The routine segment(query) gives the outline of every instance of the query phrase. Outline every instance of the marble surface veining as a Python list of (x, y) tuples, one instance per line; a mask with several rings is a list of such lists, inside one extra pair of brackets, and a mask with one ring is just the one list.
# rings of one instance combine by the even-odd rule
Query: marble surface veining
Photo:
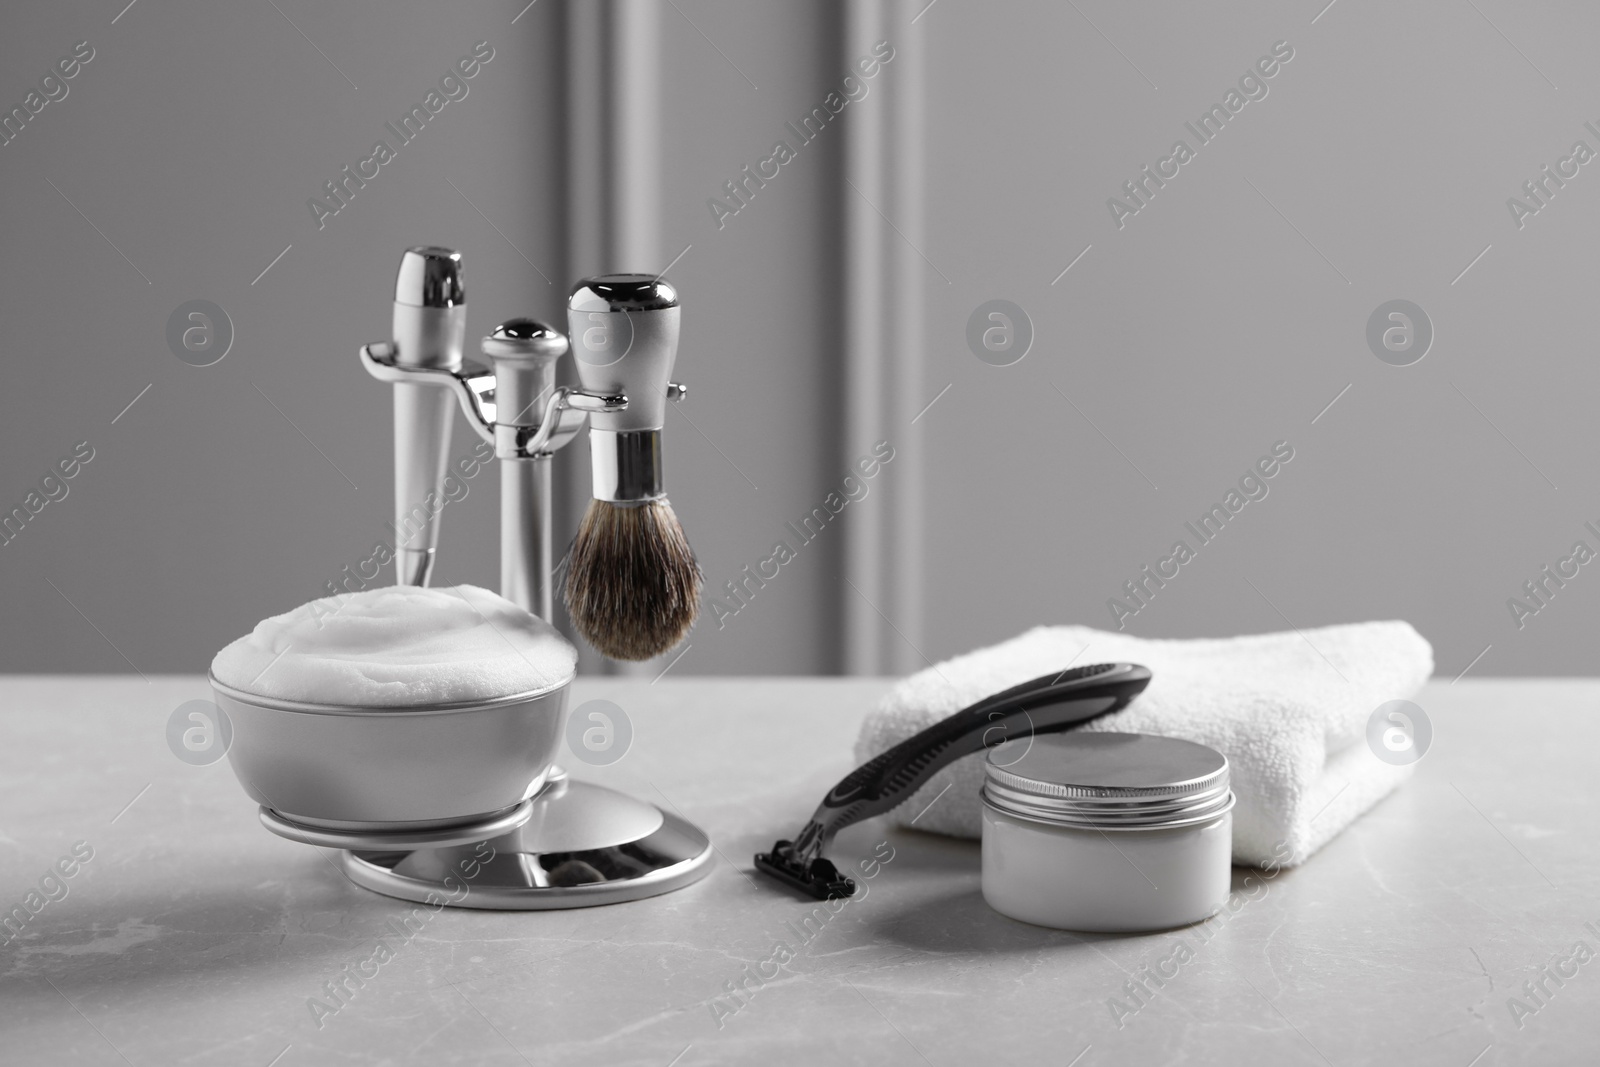
[(0, 909), (19, 904), (79, 841), (94, 853), (14, 939), (0, 946), (0, 1062), (296, 1066), (304, 1064), (932, 1064), (1024, 1063), (1084, 1067), (1121, 1063), (1438, 1064), (1455, 1067), (1596, 1062), (1600, 1055), (1600, 959), (1580, 959), (1579, 941), (1600, 954), (1600, 853), (1597, 832), (1600, 681), (1472, 681), (1431, 685), (1417, 699), (1433, 720), (1434, 741), (1415, 778), (1302, 867), (1248, 883), (1237, 869), (1231, 910), (1199, 927), (1147, 936), (1082, 936), (1030, 927), (989, 912), (980, 895), (977, 845), (867, 824), (840, 835), (838, 858), (880, 858), (864, 895), (831, 914), (751, 874), (750, 854), (793, 832), (848, 764), (858, 720), (887, 682), (843, 680), (583, 680), (573, 702), (604, 696), (626, 709), (636, 729), (632, 750), (614, 766), (573, 771), (677, 808), (712, 834), (719, 857), (705, 882), (654, 900), (564, 912), (440, 911), (330, 1016), (308, 1007), (346, 966), (366, 959), (408, 905), (352, 886), (325, 853), (266, 833), (225, 763), (188, 767), (166, 749), (165, 720), (179, 703), (209, 695), (200, 677), (0, 678)]

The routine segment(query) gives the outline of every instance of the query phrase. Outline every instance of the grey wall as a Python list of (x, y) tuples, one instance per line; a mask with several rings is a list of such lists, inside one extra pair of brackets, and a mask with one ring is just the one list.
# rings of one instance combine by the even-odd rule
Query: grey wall
[[(915, 424), (883, 431), (925, 468), (922, 615), (890, 622), (933, 659), (1051, 620), (1112, 624), (1105, 601), (1156, 559), (1277, 440), (1296, 456), (1127, 626), (1152, 636), (1222, 634), (1379, 617), (1408, 617), (1435, 643), (1440, 671), (1452, 676), (1486, 648), (1473, 673), (1588, 673), (1600, 583), (1587, 566), (1519, 631), (1505, 601), (1600, 523), (1586, 414), (1596, 377), (1589, 294), (1598, 202), (1586, 167), (1519, 231), (1505, 201), (1600, 123), (1600, 87), (1587, 54), (1600, 14), (1579, 5), (1334, 4), (1123, 5), (939, 1), (891, 40), (924, 63), (925, 214), (914, 259), (926, 306), (923, 402), (951, 386)], [(472, 334), (516, 313), (558, 318), (572, 259), (562, 161), (565, 11), (554, 1), (459, 4), (240, 4), (142, 0), (111, 23), (121, 4), (12, 5), (0, 18), (0, 102), (11, 107), (80, 39), (97, 55), (0, 155), (0, 308), (7, 374), (0, 395), (0, 504), (9, 509), (79, 440), (96, 456), (0, 555), (0, 670), (192, 671), (261, 616), (301, 603), (383, 536), (389, 496), (388, 397), (355, 363), (356, 346), (385, 335), (394, 260), (406, 244), (449, 243), (467, 255)], [(839, 356), (843, 139), (828, 131), (720, 231), (704, 202), (837, 84), (847, 61), (842, 5), (679, 2), (662, 11), (661, 245), (686, 304), (681, 373), (693, 392), (671, 432), (673, 496), (714, 588), (769, 553), (784, 524), (818, 505), (869, 441), (845, 440)], [(677, 670), (692, 674), (842, 670), (844, 539), (828, 531), (722, 629), (703, 621)], [(481, 39), (496, 56), (432, 125), (320, 232), (304, 203)], [(1279, 39), (1296, 52), (1256, 100), (1119, 231), (1105, 202), (1176, 139)], [(441, 580), (496, 584), (494, 473), (446, 511)], [(1427, 358), (1407, 368), (1380, 363), (1363, 337), (1369, 313), (1393, 297), (1421, 304), (1437, 330)], [(167, 314), (194, 297), (226, 308), (238, 337), (220, 364), (195, 369), (167, 351)], [(973, 308), (996, 297), (1021, 305), (1037, 334), (1027, 358), (1007, 368), (980, 363), (963, 337)], [(892, 494), (874, 493), (838, 521), (861, 519)]]
[[(1589, 165), (1519, 232), (1505, 201), (1580, 138), (1599, 151), (1600, 85), (1586, 47), (1600, 30), (1600, 11), (1582, 4), (1363, 3), (1312, 4), (1060, 5), (937, 5), (924, 18), (931, 52), (929, 254), (953, 283), (930, 276), (929, 389), (956, 383), (930, 414), (929, 654), (939, 656), (1048, 619), (1110, 624), (1105, 601), (1158, 556), (1276, 440), (1291, 441), (1297, 457), (1127, 628), (1145, 636), (1219, 635), (1383, 617), (1409, 618), (1435, 645), (1438, 672), (1452, 678), (1490, 644), (1473, 674), (1589, 674), (1600, 607), (1600, 574), (1587, 567), (1519, 632), (1505, 602), (1580, 539), (1600, 548), (1583, 524), (1600, 516), (1591, 425), (1597, 377), (1592, 294), (1600, 219), (1600, 171)], [(1278, 39), (1296, 50), (1269, 88), (1119, 231), (1105, 201), (1156, 159)], [(960, 340), (968, 311), (988, 297), (1007, 297), (1029, 310), (1039, 337), (1025, 361), (1004, 370), (978, 364)], [(1363, 339), (1369, 313), (1393, 297), (1419, 303), (1437, 328), (1431, 353), (1409, 368), (1381, 364)], [(1054, 286), (1051, 281), (1088, 244), (1093, 248)]]
[[(387, 291), (399, 251), (417, 241), (468, 246), (477, 327), (522, 310), (554, 316), (562, 298), (463, 198), (462, 193), (547, 273), (561, 260), (560, 172), (538, 146), (559, 134), (559, 111), (528, 104), (558, 93), (561, 70), (549, 11), (534, 10), (515, 27), (492, 5), (321, 5), (251, 3), (229, 7), (167, 0), (137, 4), (118, 18), (102, 4), (10, 5), (0, 37), (0, 99), (15, 101), (78, 39), (97, 50), (62, 102), (49, 105), (0, 155), (4, 186), (3, 316), (5, 331), (4, 494), (7, 508), (76, 441), (89, 440), (97, 456), (15, 541), (0, 549), (0, 583), (6, 604), (5, 670), (201, 670), (214, 649), (262, 617), (309, 598), (384, 535), (390, 489), (387, 398), (358, 367), (355, 346), (388, 333)], [(478, 40), (490, 40), (496, 55), (426, 130), (319, 232), (305, 202), (385, 133)], [(216, 366), (191, 368), (167, 350), (164, 324), (174, 307), (196, 297), (222, 305), (237, 329), (232, 351)], [(494, 485), (486, 478), (449, 516), (458, 553), (493, 560)], [(148, 385), (152, 388), (112, 426), (112, 419)]]

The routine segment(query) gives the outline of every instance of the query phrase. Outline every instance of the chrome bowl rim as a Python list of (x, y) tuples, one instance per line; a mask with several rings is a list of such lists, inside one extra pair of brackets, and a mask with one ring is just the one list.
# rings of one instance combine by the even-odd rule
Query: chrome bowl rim
[(570, 686), (576, 677), (576, 671), (561, 681), (544, 688), (485, 700), (409, 705), (336, 705), (294, 701), (265, 697), (234, 688), (222, 683), (208, 670), (208, 682), (215, 692), (238, 703), (266, 710), (303, 714), (360, 717), (366, 716), (425, 715), (459, 714), (498, 709), (548, 696)]

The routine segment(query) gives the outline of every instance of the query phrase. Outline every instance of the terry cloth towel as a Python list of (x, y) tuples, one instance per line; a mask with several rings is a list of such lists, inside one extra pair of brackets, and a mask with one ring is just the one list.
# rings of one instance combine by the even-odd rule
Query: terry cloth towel
[[(1299, 864), (1409, 776), (1411, 766), (1395, 766), (1378, 759), (1367, 747), (1367, 719), (1384, 702), (1412, 697), (1433, 672), (1432, 646), (1404, 621), (1376, 621), (1295, 632), (1196, 640), (1146, 639), (1079, 626), (1038, 627), (1001, 644), (958, 656), (901, 680), (865, 719), (854, 752), (860, 763), (983, 697), (1066, 667), (1121, 660), (1144, 665), (1154, 673), (1150, 685), (1125, 709), (1080, 728), (1087, 730), (1146, 733), (1191, 740), (1220, 750), (1229, 760), (1234, 794), (1233, 859), (1239, 865)], [(947, 766), (890, 816), (899, 825), (962, 837), (980, 837), (984, 752)]]

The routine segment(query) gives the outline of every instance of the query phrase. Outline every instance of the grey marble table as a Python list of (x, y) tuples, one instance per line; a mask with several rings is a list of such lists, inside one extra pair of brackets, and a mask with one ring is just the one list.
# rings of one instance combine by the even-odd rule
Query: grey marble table
[[(840, 837), (841, 856), (890, 855), (862, 898), (803, 928), (812, 906), (751, 877), (750, 854), (793, 829), (845, 769), (860, 716), (886, 682), (831, 680), (582, 681), (574, 699), (611, 698), (632, 716), (634, 747), (618, 764), (577, 773), (672, 804), (712, 833), (720, 855), (708, 880), (660, 899), (552, 914), (443, 910), (320, 1028), (307, 1004), (347, 965), (365, 959), (407, 905), (353, 887), (323, 853), (267, 834), (225, 764), (191, 768), (168, 752), (164, 724), (176, 705), (208, 694), (198, 677), (9, 678), (0, 680), (0, 908), (17, 904), (80, 841), (94, 853), (17, 937), (0, 947), (0, 1062), (24, 1064), (575, 1064), (1037, 1064), (1204, 1063), (1477, 1065), (1600, 1061), (1600, 962), (1572, 958), (1577, 941), (1600, 950), (1600, 856), (1596, 833), (1600, 682), (1464, 681), (1423, 691), (1436, 739), (1414, 779), (1301, 868), (1283, 873), (1210, 928), (1147, 936), (1083, 937), (1025, 926), (989, 912), (980, 896), (977, 846), (869, 823)], [(1171, 954), (1181, 938), (1195, 954), (1135, 1011), (1123, 985)], [(766, 964), (780, 941), (794, 951), (781, 969)], [(1512, 1013), (1511, 996), (1537, 1010)]]

